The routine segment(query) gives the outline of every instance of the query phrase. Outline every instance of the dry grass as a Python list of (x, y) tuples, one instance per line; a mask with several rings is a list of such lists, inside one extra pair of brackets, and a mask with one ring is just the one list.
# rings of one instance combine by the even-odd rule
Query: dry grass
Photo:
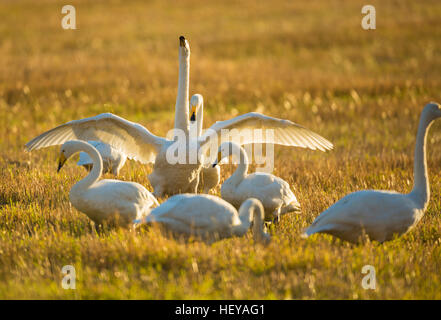
[[(428, 154), (432, 197), (427, 213), (417, 227), (406, 236), (386, 244), (368, 243), (355, 246), (321, 235), (302, 241), (300, 233), (322, 210), (349, 192), (365, 188), (390, 189), (405, 192), (411, 189), (413, 148), (419, 114), (424, 104), (432, 100), (440, 102), (441, 6), (440, 1), (370, 1), (377, 7), (377, 31), (363, 31), (360, 26), (362, 1), (274, 1), (270, 3), (251, 1), (218, 3), (201, 1), (70, 1), (77, 9), (78, 31), (65, 31), (60, 27), (61, 5), (58, 1), (30, 1), (2, 1), (0, 8), (0, 196), (0, 298), (56, 298), (60, 299), (117, 298), (165, 298), (350, 299), (441, 298), (441, 216), (441, 144), (440, 124), (433, 126), (429, 137)], [(276, 174), (289, 181), (304, 209), (302, 215), (285, 217), (273, 233), (273, 242), (266, 248), (253, 244), (252, 237), (226, 240), (212, 245), (178, 242), (164, 237), (155, 230), (134, 233), (126, 230), (109, 230), (98, 236), (86, 217), (71, 207), (68, 201), (68, 190), (85, 172), (71, 161), (60, 175), (56, 173), (56, 148), (29, 153), (23, 152), (24, 143), (40, 133), (66, 121), (109, 111), (143, 124), (156, 134), (164, 134), (172, 127), (177, 83), (177, 46), (180, 33), (189, 38), (192, 48), (191, 93), (199, 92), (206, 97), (206, 124), (244, 112), (256, 110), (303, 124), (333, 141), (336, 150), (326, 153), (276, 147)], [(146, 176), (152, 168), (131, 162), (123, 169), (121, 179), (140, 182), (151, 189)], [(77, 290), (62, 290), (60, 268), (66, 264), (74, 264), (78, 272)], [(374, 265), (377, 272), (377, 291), (367, 291), (361, 288), (362, 265)], [(223, 180), (233, 168), (223, 167)]]

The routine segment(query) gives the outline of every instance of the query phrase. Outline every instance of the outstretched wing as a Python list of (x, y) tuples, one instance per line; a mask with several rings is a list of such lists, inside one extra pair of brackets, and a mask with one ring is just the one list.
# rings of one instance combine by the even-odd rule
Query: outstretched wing
[(151, 132), (141, 125), (124, 119), (110, 113), (104, 113), (96, 116), (79, 120), (73, 120), (50, 130), (33, 139), (26, 144), (27, 151), (30, 151), (50, 146), (63, 144), (64, 142), (75, 139), (82, 140), (96, 140), (105, 142), (125, 154), (129, 158), (145, 163), (153, 162), (156, 154), (163, 144), (167, 142), (166, 139), (153, 135)]
[[(307, 148), (314, 150), (318, 149), (322, 151), (333, 149), (333, 144), (329, 141), (318, 134), (291, 121), (287, 120), (270, 117), (262, 114), (253, 112), (241, 115), (229, 120), (216, 122), (198, 139), (201, 146), (206, 144), (213, 140), (209, 138), (217, 135), (217, 140), (219, 144), (224, 141), (235, 141), (240, 144), (259, 143), (270, 143), (288, 146)], [(274, 134), (272, 138), (264, 133), (262, 134), (253, 134), (253, 129), (272, 129)]]

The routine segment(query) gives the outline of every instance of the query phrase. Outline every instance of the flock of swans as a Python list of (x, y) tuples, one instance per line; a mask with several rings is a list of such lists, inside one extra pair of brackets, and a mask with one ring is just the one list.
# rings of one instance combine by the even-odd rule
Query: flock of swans
[[(74, 207), (85, 214), (98, 225), (115, 218), (122, 226), (133, 226), (157, 224), (173, 234), (188, 237), (192, 236), (209, 242), (233, 236), (242, 236), (252, 227), (255, 242), (267, 243), (270, 239), (264, 228), (264, 221), (277, 221), (281, 215), (291, 212), (299, 213), (301, 206), (287, 181), (268, 173), (248, 173), (248, 157), (242, 145), (254, 143), (269, 143), (324, 151), (333, 149), (332, 143), (319, 135), (293, 122), (256, 113), (243, 114), (229, 120), (217, 122), (204, 132), (203, 127), (203, 98), (199, 93), (189, 97), (190, 47), (188, 42), (182, 35), (179, 40), (179, 77), (175, 113), (174, 137), (170, 139), (154, 135), (143, 126), (109, 113), (65, 123), (38, 136), (25, 145), (28, 151), (61, 144), (58, 172), (70, 156), (80, 152), (79, 164), (91, 172), (71, 188), (69, 198)], [(429, 102), (422, 111), (415, 149), (413, 190), (408, 194), (387, 191), (365, 190), (352, 193), (344, 197), (318, 216), (301, 236), (306, 237), (316, 233), (326, 233), (353, 243), (360, 241), (363, 235), (380, 242), (390, 240), (407, 232), (419, 222), (427, 207), (430, 195), (425, 150), (427, 132), (433, 121), (441, 116), (440, 105)], [(110, 172), (117, 177), (127, 158), (136, 160), (142, 163), (153, 163), (153, 170), (148, 178), (154, 190), (153, 195), (141, 184), (110, 179), (100, 179), (103, 172)], [(220, 162), (230, 155), (238, 156), (238, 165), (235, 171), (221, 186), (221, 198), (207, 194), (220, 183)], [(202, 154), (195, 162), (171, 163), (166, 158), (170, 148), (174, 148), (180, 134), (184, 136), (186, 159), (195, 151)], [(250, 129), (272, 129), (273, 137), (243, 135), (243, 131)], [(212, 147), (218, 151), (216, 160), (208, 161), (206, 151)], [(171, 196), (160, 205), (155, 197)], [(197, 194), (199, 187), (205, 194)]]

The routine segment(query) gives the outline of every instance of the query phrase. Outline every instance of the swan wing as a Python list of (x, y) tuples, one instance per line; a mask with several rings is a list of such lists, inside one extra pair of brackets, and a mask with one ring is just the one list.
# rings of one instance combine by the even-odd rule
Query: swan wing
[[(252, 112), (238, 116), (229, 120), (219, 121), (214, 124), (198, 139), (201, 146), (206, 144), (214, 139), (210, 139), (213, 135), (217, 135), (218, 143), (225, 141), (237, 141), (241, 144), (258, 143), (271, 143), (289, 146), (293, 146), (312, 149), (313, 150), (317, 149), (323, 151), (333, 149), (333, 144), (329, 141), (318, 134), (306, 128), (291, 121), (267, 116), (256, 112)], [(266, 134), (249, 134), (245, 131), (252, 129), (270, 129), (274, 130), (274, 139), (268, 139)]]
[[(111, 146), (102, 142), (98, 141), (86, 141), (90, 144), (96, 148), (100, 154), (103, 160), (103, 162), (108, 161), (114, 161), (116, 160), (114, 156), (112, 154)], [(93, 162), (89, 155), (85, 152), (80, 152), (79, 160), (77, 164), (78, 165), (86, 165), (93, 164)], [(113, 151), (116, 152), (121, 153), (116, 150)]]
[(145, 163), (153, 162), (156, 154), (164, 143), (168, 140), (154, 135), (142, 125), (130, 121), (110, 113), (104, 113), (99, 115), (79, 120), (73, 120), (50, 130), (38, 136), (27, 143), (26, 147), (28, 151), (61, 144), (69, 140), (77, 139), (80, 140), (98, 140), (107, 143), (117, 150), (125, 154), (129, 158)]

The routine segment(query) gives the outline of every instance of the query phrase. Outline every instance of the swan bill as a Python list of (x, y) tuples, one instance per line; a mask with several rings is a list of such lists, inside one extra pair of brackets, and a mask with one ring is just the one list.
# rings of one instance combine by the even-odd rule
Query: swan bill
[(191, 110), (190, 120), (191, 122), (195, 122), (196, 120), (196, 106), (192, 106), (192, 112)]
[(183, 47), (185, 47), (185, 42), (186, 40), (184, 36), (180, 36), (179, 38), (180, 42), (180, 46)]
[(213, 168), (217, 166), (215, 165), (218, 165), (223, 158), (222, 156), (222, 152), (220, 150), (217, 155), (217, 159), (215, 161), (212, 165)]
[(67, 159), (64, 154), (65, 153), (61, 152), (58, 160), (58, 167), (57, 172), (59, 172), (67, 160)]

